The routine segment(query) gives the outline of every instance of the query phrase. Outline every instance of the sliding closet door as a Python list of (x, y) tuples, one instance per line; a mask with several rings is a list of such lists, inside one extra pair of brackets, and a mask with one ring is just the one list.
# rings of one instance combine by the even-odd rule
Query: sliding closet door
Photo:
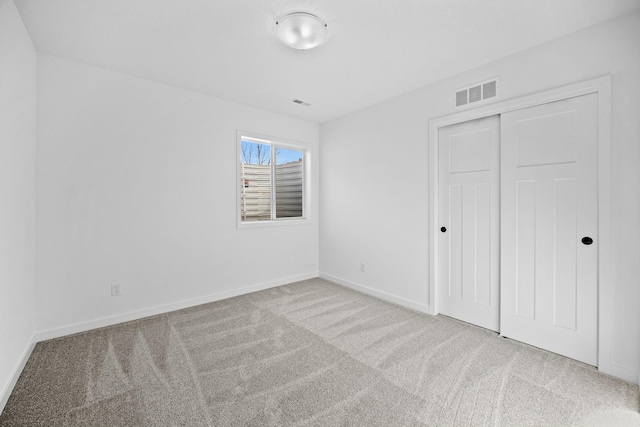
[(499, 116), (494, 116), (441, 128), (439, 132), (439, 215), (440, 221), (439, 242), (439, 310), (443, 314), (493, 330), (497, 331), (499, 326), (499, 133)]
[(596, 93), (502, 114), (501, 119), (501, 284), (501, 333), (505, 336), (591, 364), (597, 365), (597, 295), (598, 287), (597, 172), (598, 122)]

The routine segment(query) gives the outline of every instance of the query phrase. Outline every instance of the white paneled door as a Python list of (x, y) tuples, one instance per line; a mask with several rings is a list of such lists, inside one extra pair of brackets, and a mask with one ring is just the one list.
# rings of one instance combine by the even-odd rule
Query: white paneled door
[(597, 185), (598, 115), (596, 94), (590, 94), (501, 114), (501, 316), (500, 331), (502, 335), (597, 366), (598, 272)]
[(440, 128), (439, 133), (439, 214), (440, 221), (439, 240), (439, 310), (443, 314), (496, 331), (499, 330), (499, 230), (500, 225), (499, 210), (499, 172), (500, 166), (499, 131), (499, 116), (494, 116)]

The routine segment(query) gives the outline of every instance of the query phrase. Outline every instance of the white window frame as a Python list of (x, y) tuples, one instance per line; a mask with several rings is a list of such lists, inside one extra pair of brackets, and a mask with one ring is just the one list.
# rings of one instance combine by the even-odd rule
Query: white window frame
[[(237, 167), (236, 182), (236, 192), (237, 228), (253, 228), (294, 225), (310, 224), (310, 201), (311, 193), (310, 154), (311, 148), (309, 144), (255, 133), (251, 132), (238, 130), (236, 137), (236, 163)], [(274, 168), (271, 171), (271, 220), (249, 221), (242, 221), (242, 187), (243, 185), (241, 160), (242, 150), (242, 140), (246, 140), (262, 144), (269, 144), (271, 159), (275, 159), (275, 152), (276, 148), (292, 149), (303, 152), (303, 173), (302, 217), (288, 218), (275, 218), (276, 200)]]

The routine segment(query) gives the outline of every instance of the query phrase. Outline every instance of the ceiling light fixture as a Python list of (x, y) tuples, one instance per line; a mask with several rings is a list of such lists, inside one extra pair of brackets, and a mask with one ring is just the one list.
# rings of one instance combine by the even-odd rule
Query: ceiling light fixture
[(283, 16), (275, 21), (276, 33), (279, 39), (286, 45), (295, 49), (310, 49), (318, 46), (325, 42), (328, 34), (327, 23), (318, 17), (312, 14), (304, 12), (294, 12)]

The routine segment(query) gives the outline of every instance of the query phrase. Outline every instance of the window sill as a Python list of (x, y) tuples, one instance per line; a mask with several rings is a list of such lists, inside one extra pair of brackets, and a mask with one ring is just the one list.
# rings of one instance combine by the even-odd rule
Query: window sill
[(238, 229), (246, 229), (268, 227), (294, 226), (303, 225), (311, 225), (312, 223), (311, 219), (307, 218), (297, 218), (293, 219), (289, 219), (269, 220), (258, 221), (244, 222), (238, 221), (237, 226)]

